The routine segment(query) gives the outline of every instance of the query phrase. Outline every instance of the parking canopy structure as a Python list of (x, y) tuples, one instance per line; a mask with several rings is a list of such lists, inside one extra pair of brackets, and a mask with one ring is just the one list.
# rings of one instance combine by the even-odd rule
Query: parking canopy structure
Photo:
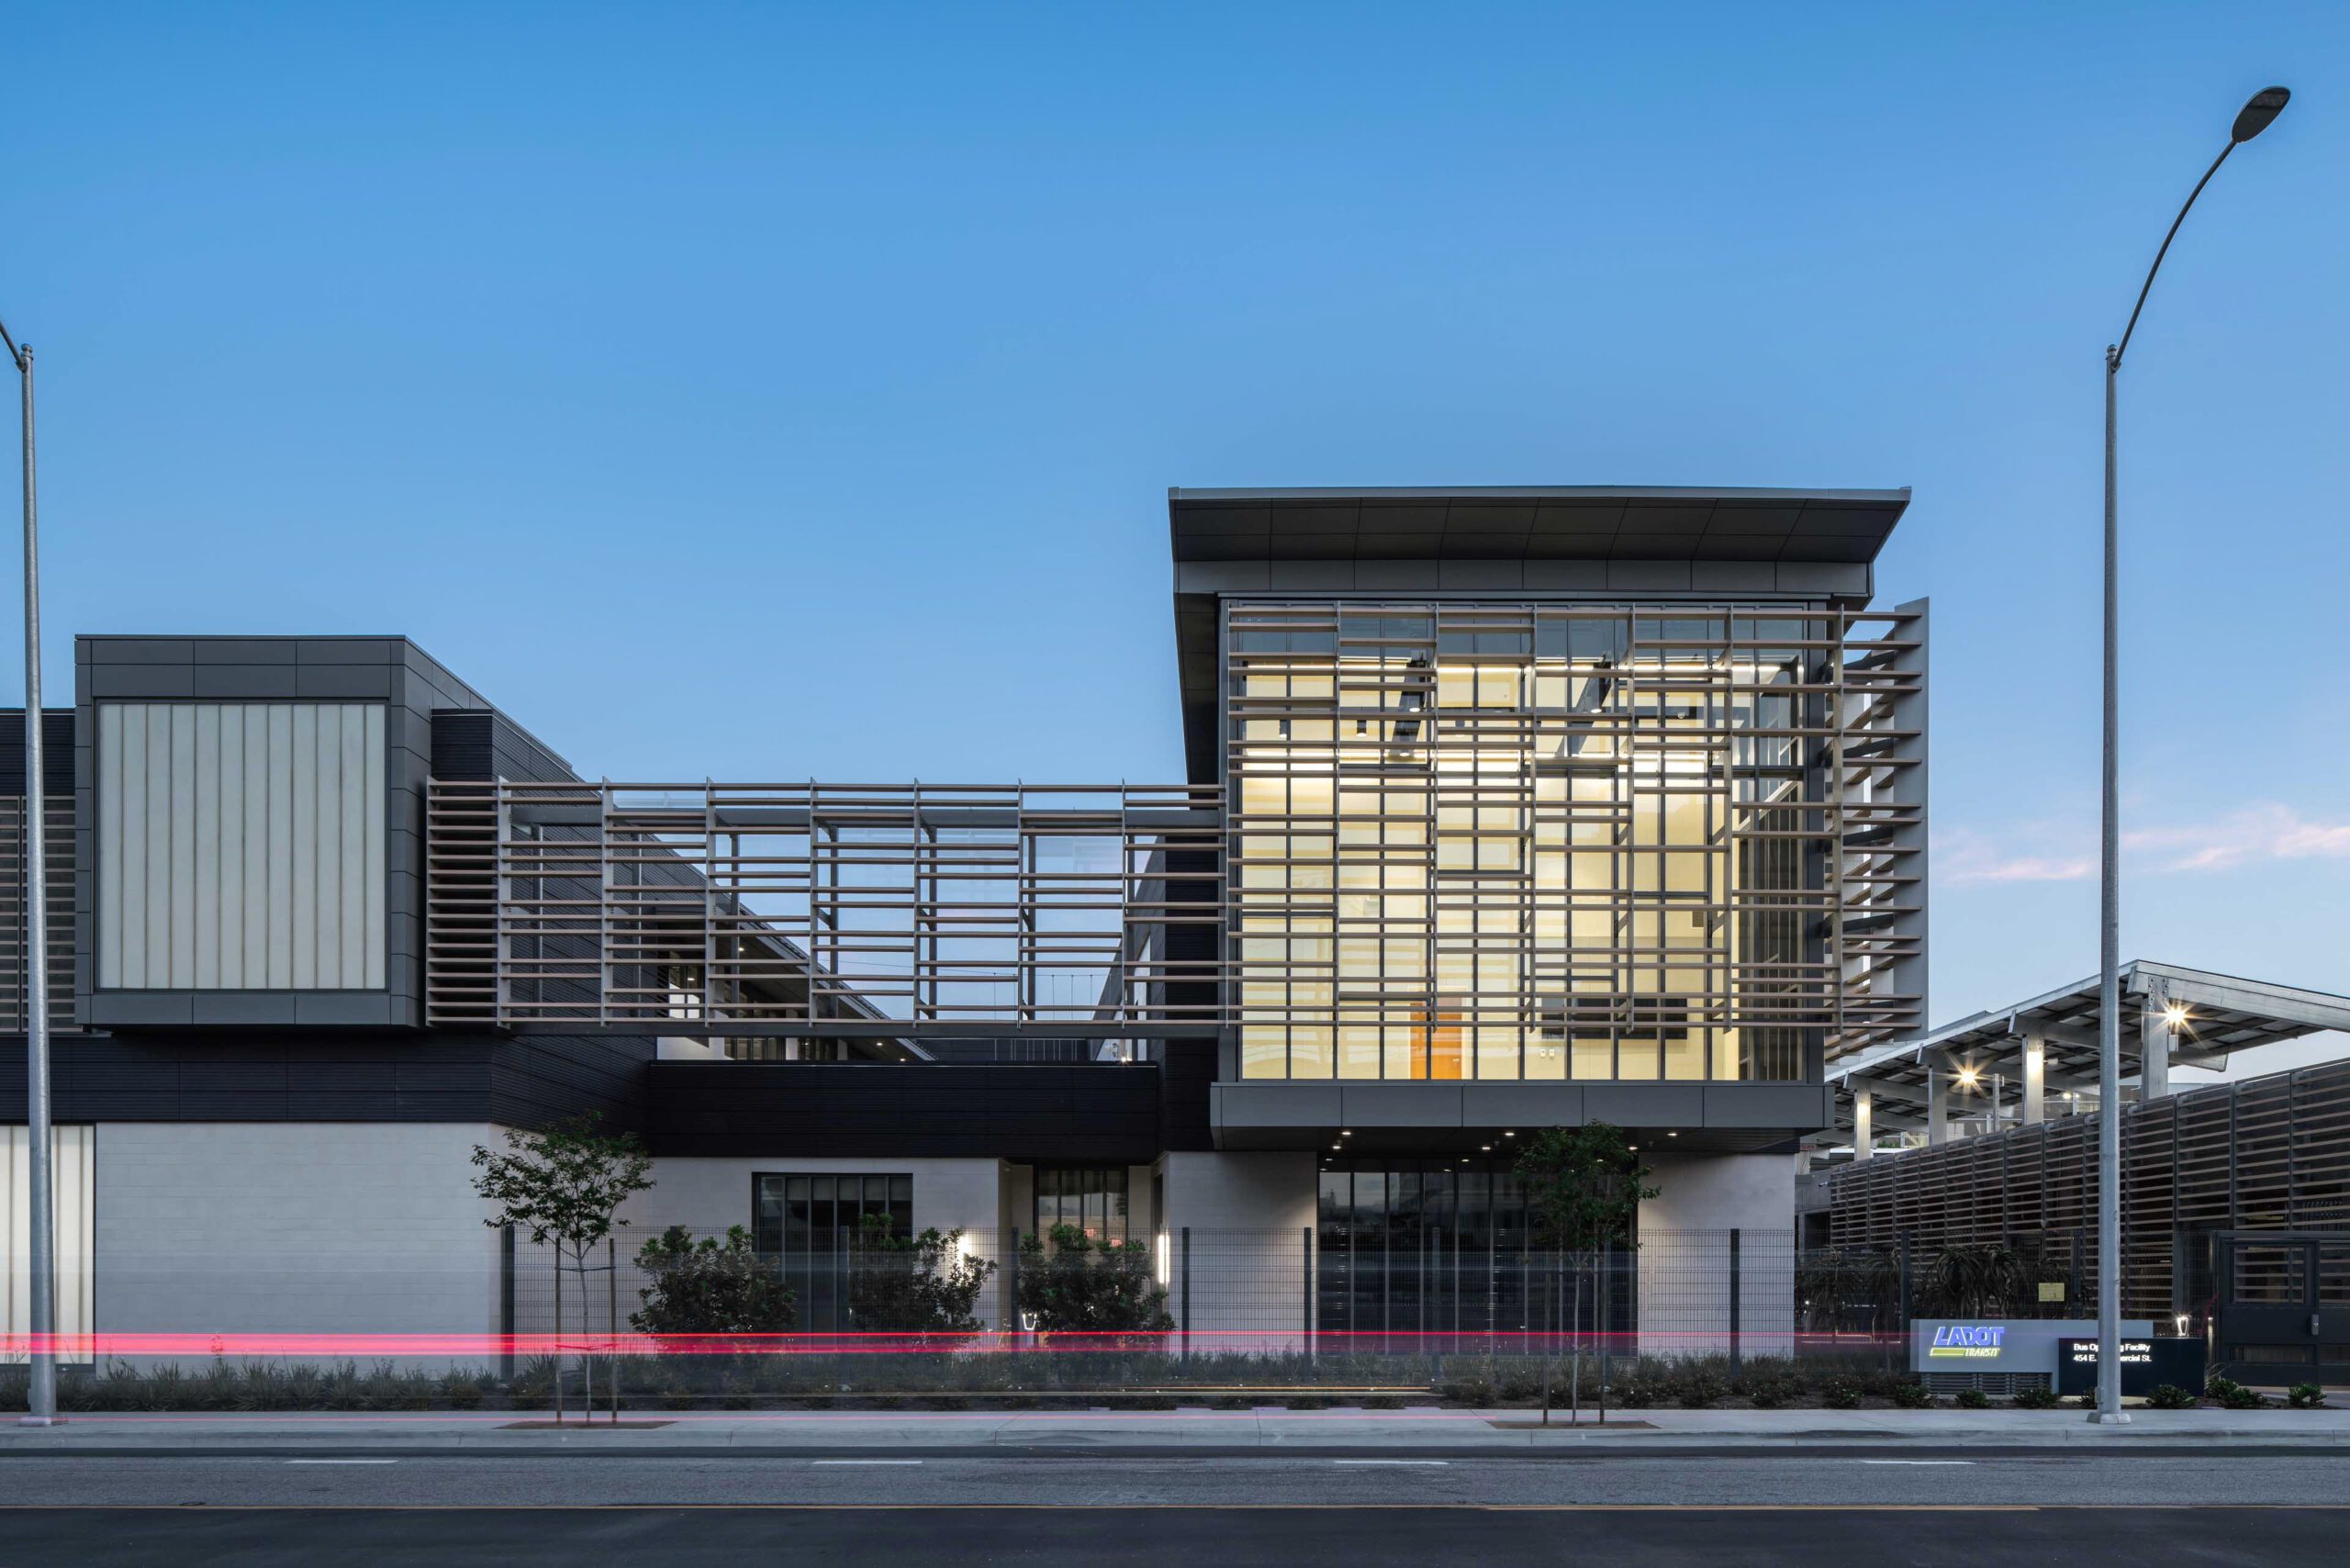
[[(1836, 1122), (1815, 1144), (1852, 1139), (1854, 1159), (1866, 1159), (1880, 1133), (1923, 1131), (1930, 1147), (1945, 1141), (1961, 1126), (1983, 1132), (2046, 1119), (2053, 1094), (2076, 1103), (2096, 1095), (2101, 1019), (2099, 979), (2092, 975), (2073, 985), (2001, 1008), (1982, 1012), (1921, 1036), (1848, 1055), (1828, 1064)], [(2119, 1071), (2126, 1092), (2143, 1103), (2166, 1096), (2172, 1067), (2221, 1068), (2236, 1054), (2328, 1030), (2350, 1031), (2350, 997), (2140, 959), (2123, 967)]]

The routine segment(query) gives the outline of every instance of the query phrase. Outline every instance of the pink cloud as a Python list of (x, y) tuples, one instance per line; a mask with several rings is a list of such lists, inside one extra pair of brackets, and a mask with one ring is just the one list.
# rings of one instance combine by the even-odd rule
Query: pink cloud
[[(2201, 823), (2125, 830), (2122, 843), (2139, 869), (2165, 873), (2226, 869), (2248, 863), (2350, 857), (2350, 823), (2315, 821), (2279, 802), (2261, 802)], [(2043, 823), (2022, 826), (2005, 840), (1962, 829), (1945, 842), (1934, 876), (1952, 882), (1992, 884), (2085, 879), (2097, 874), (2095, 852), (2076, 853), (2074, 847), (2089, 834), (2079, 828), (2059, 831)]]

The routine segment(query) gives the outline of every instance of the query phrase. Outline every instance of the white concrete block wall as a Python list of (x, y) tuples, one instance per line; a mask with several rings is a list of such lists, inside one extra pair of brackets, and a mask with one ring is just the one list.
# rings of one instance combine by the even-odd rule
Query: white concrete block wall
[(499, 1327), (499, 1236), (484, 1224), (490, 1208), (472, 1189), (474, 1146), (504, 1147), (501, 1134), (490, 1125), (107, 1123), (96, 1128), (95, 1323), (101, 1333), (496, 1333)]
[(1642, 1151), (1661, 1194), (1641, 1204), (1639, 1215), (1639, 1345), (1642, 1354), (1722, 1354), (1729, 1350), (1729, 1230), (1740, 1230), (1739, 1348), (1742, 1355), (1792, 1354), (1794, 1326), (1794, 1159), (1789, 1155), (1681, 1155)]
[(1288, 1350), (1303, 1347), (1310, 1298), (1304, 1233), (1317, 1224), (1318, 1185), (1315, 1155), (1308, 1153), (1169, 1152), (1162, 1160), (1169, 1244), (1169, 1310), (1181, 1323), (1183, 1313), (1182, 1231), (1192, 1230), (1190, 1326), (1196, 1349)]

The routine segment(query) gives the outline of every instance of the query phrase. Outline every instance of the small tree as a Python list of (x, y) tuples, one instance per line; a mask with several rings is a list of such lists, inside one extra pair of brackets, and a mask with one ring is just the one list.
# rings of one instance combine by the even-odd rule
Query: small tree
[(1095, 1241), (1077, 1226), (1062, 1224), (1052, 1226), (1048, 1240), (1033, 1234), (1022, 1238), (1016, 1307), (1024, 1315), (1033, 1314), (1038, 1329), (1051, 1331), (1165, 1331), (1175, 1326), (1166, 1308), (1168, 1293), (1153, 1278), (1151, 1246), (1145, 1242)]
[(1941, 1252), (1920, 1283), (1919, 1299), (1927, 1316), (2020, 1316), (2036, 1308), (2036, 1283), (2023, 1259), (2014, 1249), (1998, 1245), (1951, 1247)]
[[(599, 1114), (588, 1111), (540, 1132), (506, 1131), (507, 1153), (476, 1146), (470, 1161), (478, 1170), (472, 1185), (498, 1209), (484, 1223), (496, 1230), (510, 1226), (528, 1235), (534, 1245), (555, 1248), (556, 1419), (562, 1417), (560, 1336), (564, 1332), (561, 1274), (569, 1266), (581, 1283), (583, 1333), (589, 1325), (585, 1302), (588, 1249), (611, 1234), (617, 1209), (631, 1194), (651, 1189), (650, 1157), (632, 1134), (610, 1137), (598, 1133)], [(583, 1361), (591, 1402), (593, 1351)]]
[(942, 1232), (933, 1226), (913, 1237), (894, 1237), (887, 1215), (863, 1215), (851, 1255), (853, 1273), (849, 1287), (850, 1320), (858, 1330), (966, 1334), (980, 1328), (974, 1308), (981, 1292), (999, 1266), (993, 1261), (971, 1258), (961, 1249), (962, 1229)]
[[(1639, 1203), (1658, 1196), (1660, 1189), (1645, 1184), (1652, 1170), (1638, 1163), (1623, 1130), (1602, 1121), (1575, 1127), (1546, 1129), (1527, 1141), (1515, 1163), (1538, 1240), (1572, 1259), (1573, 1288), (1571, 1329), (1571, 1421), (1580, 1418), (1581, 1317), (1584, 1282), (1595, 1254), (1615, 1245), (1631, 1245)], [(1543, 1364), (1543, 1422), (1548, 1425), (1550, 1412), (1550, 1358), (1546, 1352)]]
[(638, 1265), (652, 1280), (640, 1293), (643, 1307), (631, 1315), (631, 1325), (641, 1332), (663, 1335), (726, 1335), (782, 1333), (796, 1322), (796, 1299), (771, 1262), (755, 1251), (749, 1232), (740, 1225), (730, 1226), (722, 1239), (707, 1236), (697, 1241), (684, 1226), (671, 1226), (659, 1237), (646, 1239), (638, 1254)]

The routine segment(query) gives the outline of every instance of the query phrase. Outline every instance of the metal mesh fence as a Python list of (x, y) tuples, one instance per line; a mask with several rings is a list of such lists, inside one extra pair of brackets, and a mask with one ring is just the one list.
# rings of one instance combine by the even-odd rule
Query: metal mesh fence
[(1986, 1249), (1862, 1247), (1798, 1250), (1784, 1231), (1651, 1231), (1634, 1247), (1585, 1254), (1473, 1248), (1332, 1249), (1312, 1229), (1173, 1229), (1113, 1247), (1059, 1248), (1019, 1230), (979, 1230), (874, 1245), (834, 1235), (824, 1249), (759, 1252), (719, 1225), (684, 1225), (687, 1264), (643, 1251), (669, 1226), (634, 1226), (591, 1249), (582, 1267), (557, 1268), (554, 1249), (489, 1233), (445, 1255), (352, 1260), (279, 1256), (109, 1261), (101, 1273), (99, 1329), (70, 1360), (128, 1365), (399, 1366), (479, 1374), (523, 1396), (551, 1397), (558, 1362), (576, 1396), (583, 1356), (619, 1368), (621, 1386), (653, 1401), (1045, 1390), (1144, 1397), (1220, 1389), (1427, 1390), (1468, 1365), (1527, 1367), (1572, 1357), (1608, 1380), (1647, 1362), (1751, 1364), (1841, 1358), (1892, 1372), (1906, 1365), (1906, 1323), (1914, 1316), (2082, 1316), (2082, 1251), (2058, 1241), (1986, 1260)]

